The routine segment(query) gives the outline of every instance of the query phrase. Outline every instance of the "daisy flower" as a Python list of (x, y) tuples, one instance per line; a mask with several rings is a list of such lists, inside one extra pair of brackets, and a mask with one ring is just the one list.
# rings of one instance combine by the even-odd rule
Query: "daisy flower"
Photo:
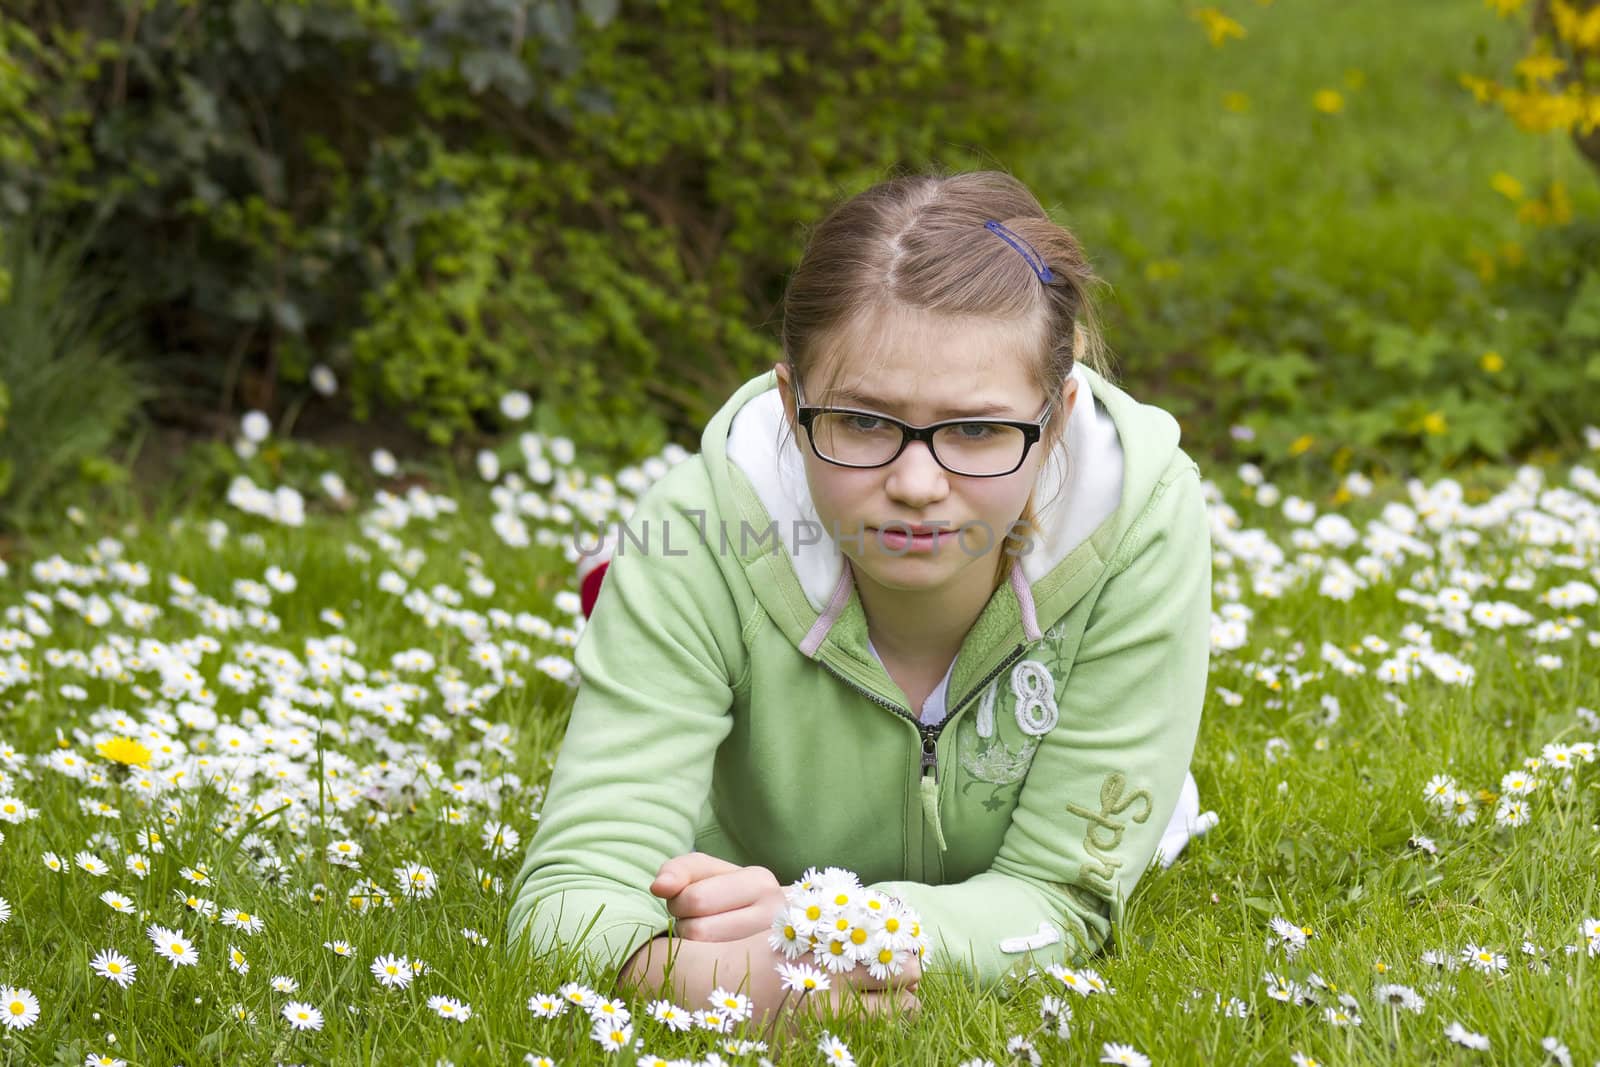
[(710, 994), (709, 1002), (732, 1022), (736, 1023), (748, 1019), (751, 1014), (751, 1005), (748, 996), (731, 992), (719, 987)]
[(153, 924), (145, 931), (155, 947), (157, 955), (168, 960), (174, 968), (181, 966), (192, 966), (198, 964), (198, 954), (190, 940), (184, 937), (181, 928), (175, 931)]
[(436, 1013), (439, 1017), (463, 1023), (470, 1017), (472, 1009), (469, 1004), (447, 996), (436, 995), (428, 997), (427, 1007)]
[(432, 896), (437, 885), (436, 876), (430, 867), (412, 862), (408, 862), (404, 865), (393, 869), (394, 877), (399, 884), (403, 895), (416, 898), (425, 899)]
[(138, 967), (125, 956), (113, 949), (108, 948), (102, 950), (91, 959), (90, 966), (97, 975), (115, 983), (120, 987), (125, 989), (135, 981)]
[(89, 1053), (84, 1060), (84, 1067), (126, 1067), (126, 1061), (120, 1058), (116, 1058), (104, 1053)]
[(252, 936), (261, 931), (264, 926), (264, 922), (259, 916), (240, 909), (225, 909), (221, 915), (221, 921), (223, 925), (239, 930), (245, 934)]
[(682, 1032), (689, 1030), (693, 1024), (689, 1012), (665, 999), (649, 1002), (647, 1013), (657, 1022), (673, 1031)]
[(1067, 989), (1081, 996), (1088, 997), (1097, 992), (1079, 971), (1054, 963), (1047, 968), (1047, 973), (1061, 983)]
[(631, 1022), (631, 1012), (622, 998), (610, 999), (597, 995), (593, 1003), (588, 1009), (591, 1018), (595, 1020), (608, 1020), (619, 1024)]
[(289, 1023), (292, 1029), (299, 1031), (317, 1031), (321, 1029), (324, 1021), (322, 1011), (308, 1003), (297, 1001), (288, 1001), (282, 1009), (281, 1014)]
[(606, 1018), (599, 1018), (594, 1021), (590, 1035), (593, 1040), (608, 1052), (616, 1052), (628, 1046), (632, 1039), (632, 1026), (628, 1023)]
[(1381, 1002), (1402, 1008), (1419, 1015), (1425, 1008), (1425, 1000), (1408, 985), (1392, 984), (1379, 984), (1374, 991), (1375, 998)]
[(729, 1033), (735, 1025), (726, 1014), (715, 1010), (698, 1010), (693, 1013), (693, 1019), (696, 1026), (707, 1031), (717, 1033)]
[(842, 1040), (825, 1030), (818, 1043), (818, 1047), (827, 1062), (838, 1067), (854, 1067), (855, 1062), (849, 1049)]
[(415, 977), (409, 961), (404, 955), (380, 955), (373, 960), (368, 969), (382, 986), (405, 989)]
[(578, 982), (570, 982), (561, 986), (558, 991), (558, 995), (568, 1002), (587, 1011), (597, 999), (597, 995), (592, 989)]
[(564, 1014), (568, 1003), (554, 994), (537, 993), (530, 997), (527, 1003), (528, 1010), (537, 1018), (553, 1018)]
[(1139, 1052), (1129, 1044), (1103, 1043), (1101, 1056), (1099, 1062), (1108, 1064), (1127, 1065), (1127, 1067), (1149, 1067), (1151, 1061), (1148, 1057)]
[(270, 984), (273, 991), (281, 993), (290, 994), (297, 992), (299, 988), (298, 981), (290, 976), (279, 975), (272, 978)]
[(1485, 947), (1470, 943), (1462, 950), (1461, 957), (1463, 961), (1475, 969), (1485, 973), (1503, 973), (1508, 967), (1506, 956)]
[(332, 952), (333, 954), (342, 958), (348, 958), (354, 955), (354, 950), (352, 945), (348, 941), (340, 940), (333, 940), (335, 941), (324, 942), (322, 946)]
[(12, 1030), (21, 1030), (30, 1027), (38, 1020), (40, 1012), (39, 1001), (29, 989), (6, 986), (0, 986), (0, 1025)]
[(134, 911), (133, 900), (117, 892), (109, 890), (100, 895), (99, 899), (114, 911), (125, 914)]
[(1444, 1027), (1444, 1032), (1447, 1039), (1456, 1044), (1466, 1048), (1484, 1051), (1489, 1050), (1490, 1044), (1487, 1036), (1467, 1030), (1459, 1021), (1453, 1021)]
[(53, 852), (47, 851), (42, 854), (41, 859), (46, 868), (55, 873), (61, 873), (66, 869), (66, 865), (64, 861), (60, 856)]
[(777, 968), (783, 987), (787, 990), (803, 994), (825, 991), (830, 988), (830, 980), (825, 972), (808, 964), (779, 964)]
[(230, 969), (241, 975), (248, 974), (249, 970), (249, 965), (245, 954), (236, 947), (230, 944), (228, 948)]
[(96, 855), (87, 851), (78, 851), (74, 857), (74, 864), (94, 877), (102, 877), (108, 874), (110, 869), (106, 863)]
[(10, 920), (12, 912), (12, 908), (9, 902), (4, 898), (0, 896), (0, 925)]

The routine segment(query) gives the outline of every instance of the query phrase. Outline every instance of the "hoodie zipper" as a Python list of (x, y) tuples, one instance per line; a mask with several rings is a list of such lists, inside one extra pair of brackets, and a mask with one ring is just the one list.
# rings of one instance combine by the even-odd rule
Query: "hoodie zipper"
[(939, 780), (936, 751), (937, 741), (944, 727), (948, 723), (1001, 673), (1024, 655), (1026, 648), (1025, 644), (1018, 646), (948, 711), (945, 717), (935, 724), (924, 724), (907, 710), (856, 683), (822, 660), (816, 661), (837, 678), (873, 702), (912, 722), (918, 729), (921, 740), (921, 773), (924, 778), (931, 774), (936, 786)]

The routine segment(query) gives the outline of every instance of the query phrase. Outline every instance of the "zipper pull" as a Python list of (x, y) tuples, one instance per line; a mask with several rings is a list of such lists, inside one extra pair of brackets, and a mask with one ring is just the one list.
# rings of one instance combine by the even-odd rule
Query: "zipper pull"
[(937, 845), (941, 852), (947, 851), (948, 847), (942, 828), (939, 810), (939, 796), (938, 775), (935, 750), (936, 738), (925, 734), (923, 741), (923, 755), (922, 760), (923, 774), (920, 780), (920, 797), (925, 819), (931, 826), (934, 832)]

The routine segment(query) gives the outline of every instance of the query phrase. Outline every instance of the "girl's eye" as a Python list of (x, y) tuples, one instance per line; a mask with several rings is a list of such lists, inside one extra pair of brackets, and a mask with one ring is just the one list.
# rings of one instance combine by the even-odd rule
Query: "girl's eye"
[(989, 423), (962, 423), (956, 428), (959, 435), (964, 441), (983, 441), (993, 436), (1001, 429)]
[(883, 420), (875, 417), (863, 415), (846, 415), (845, 420), (845, 427), (852, 431), (865, 433), (877, 431), (884, 426)]

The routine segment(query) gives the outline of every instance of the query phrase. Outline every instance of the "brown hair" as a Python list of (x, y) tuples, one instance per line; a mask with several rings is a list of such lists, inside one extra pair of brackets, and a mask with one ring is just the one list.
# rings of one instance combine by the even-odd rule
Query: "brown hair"
[[(784, 357), (796, 382), (818, 367), (830, 368), (827, 381), (807, 382), (806, 401), (826, 405), (846, 370), (882, 347), (875, 342), (902, 313), (988, 320), (1011, 335), (1015, 350), (1032, 353), (1030, 376), (1046, 397), (1058, 397), (1077, 361), (1106, 374), (1106, 352), (1091, 297), (1101, 280), (1094, 275), (1075, 236), (1050, 218), (1033, 194), (1018, 180), (998, 170), (953, 174), (929, 173), (894, 177), (874, 185), (835, 206), (811, 231), (802, 257), (790, 277), (783, 301), (782, 341)], [(1053, 277), (1044, 283), (1026, 258), (1003, 239), (984, 228), (989, 220), (996, 220), (1036, 250)], [(1057, 408), (1038, 446), (1052, 456), (1067, 423)], [(995, 586), (1004, 581), (1021, 540), (1009, 536), (998, 556)], [(1033, 534), (1039, 529), (1032, 492), (1019, 518)], [(1093, 403), (1080, 394), (1076, 403)]]

